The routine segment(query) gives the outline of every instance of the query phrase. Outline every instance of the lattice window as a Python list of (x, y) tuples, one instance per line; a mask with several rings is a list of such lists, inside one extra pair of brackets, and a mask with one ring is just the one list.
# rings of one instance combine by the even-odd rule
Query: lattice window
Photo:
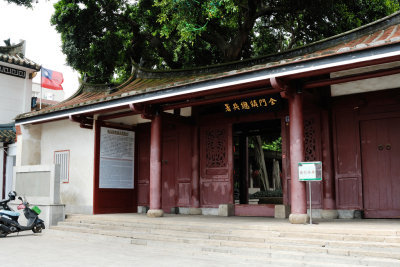
[(308, 161), (313, 161), (317, 160), (316, 147), (316, 131), (315, 129), (316, 125), (314, 117), (309, 119), (305, 119), (304, 121), (304, 125), (305, 145), (305, 160)]
[(225, 167), (227, 163), (227, 157), (226, 153), (227, 149), (227, 134), (226, 129), (211, 129), (206, 132), (206, 167), (209, 168)]
[(54, 163), (60, 165), (60, 182), (64, 183), (68, 183), (69, 181), (69, 150), (66, 150), (62, 151), (55, 151), (54, 154)]

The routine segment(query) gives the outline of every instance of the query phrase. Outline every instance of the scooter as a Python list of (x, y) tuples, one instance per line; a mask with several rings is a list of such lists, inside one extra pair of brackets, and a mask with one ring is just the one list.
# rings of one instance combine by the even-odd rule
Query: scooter
[(9, 234), (24, 231), (31, 230), (35, 233), (41, 233), (45, 226), (44, 221), (38, 217), (41, 211), (37, 206), (30, 208), (30, 206), (26, 199), (22, 199), (19, 195), (18, 199), (22, 202), (17, 208), (19, 210), (23, 210), (25, 216), (27, 220), (27, 226), (23, 226), (18, 223), (19, 213), (14, 211), (9, 207), (8, 202), (15, 200), (16, 196), (17, 195), (15, 191), (11, 191), (8, 195), (9, 198), (0, 202), (0, 237), (5, 237)]

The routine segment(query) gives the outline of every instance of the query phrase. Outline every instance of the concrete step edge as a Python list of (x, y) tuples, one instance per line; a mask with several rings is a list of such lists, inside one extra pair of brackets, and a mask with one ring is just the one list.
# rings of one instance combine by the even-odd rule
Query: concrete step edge
[[(254, 230), (263, 231), (274, 231), (278, 230), (282, 232), (289, 232), (306, 229), (310, 233), (325, 233), (327, 232), (335, 234), (339, 234), (343, 233), (346, 234), (361, 235), (370, 234), (386, 236), (400, 235), (400, 229), (375, 229), (371, 227), (366, 227), (369, 229), (362, 229), (352, 226), (346, 226), (346, 228), (338, 226), (308, 225), (292, 225), (288, 223), (288, 225), (270, 225), (258, 224), (244, 225), (226, 222), (222, 223), (213, 223), (213, 228), (227, 228), (228, 224), (230, 229)], [(128, 219), (124, 218), (111, 218), (110, 216), (92, 215), (72, 215), (68, 220), (72, 219), (77, 220), (89, 220), (95, 222), (102, 223), (99, 219), (108, 224), (111, 222), (118, 224), (137, 223), (149, 224), (150, 223), (156, 225), (168, 225), (170, 221), (163, 221), (159, 218), (149, 218), (144, 215), (139, 217), (133, 217)], [(175, 220), (173, 225), (188, 225), (204, 227), (204, 222), (183, 221)]]
[(348, 248), (338, 248), (324, 247), (313, 245), (287, 244), (275, 243), (277, 244), (259, 243), (254, 244), (246, 242), (232, 241), (223, 241), (208, 239), (185, 237), (179, 237), (167, 236), (152, 234), (140, 234), (129, 232), (99, 230), (74, 227), (61, 227), (61, 226), (54, 229), (70, 231), (89, 233), (127, 238), (131, 238), (138, 242), (159, 241), (171, 243), (184, 243), (192, 245), (196, 245), (203, 244), (208, 246), (237, 248), (240, 247), (252, 247), (254, 250), (259, 249), (267, 249), (292, 250), (304, 252), (316, 252), (324, 254), (330, 254), (346, 256), (353, 255), (360, 255), (367, 256), (373, 253), (380, 257), (400, 259), (400, 253), (393, 253), (393, 251), (381, 250), (377, 251), (373, 249), (369, 249), (354, 247)]
[[(124, 231), (129, 231), (149, 233), (164, 233), (168, 235), (201, 236), (217, 240), (231, 240), (253, 242), (265, 242), (266, 240), (273, 242), (276, 240), (285, 240), (297, 243), (305, 242), (323, 245), (338, 246), (345, 244), (352, 246), (361, 246), (360, 243), (364, 247), (377, 247), (381, 246), (383, 247), (400, 248), (400, 240), (395, 239), (388, 242), (383, 238), (379, 238), (372, 236), (365, 236), (357, 241), (357, 238), (351, 235), (322, 235), (292, 232), (292, 235), (273, 232), (269, 233), (246, 232), (242, 231), (238, 233), (234, 231), (230, 231), (226, 230), (220, 233), (207, 227), (208, 231), (199, 232), (189, 227), (183, 228), (176, 226), (167, 229), (150, 227), (116, 226), (116, 225), (97, 224), (82, 222), (60, 222), (59, 225), (64, 226), (87, 227), (91, 229), (106, 230), (115, 230), (120, 229)], [(249, 237), (249, 236), (257, 235), (257, 237)]]

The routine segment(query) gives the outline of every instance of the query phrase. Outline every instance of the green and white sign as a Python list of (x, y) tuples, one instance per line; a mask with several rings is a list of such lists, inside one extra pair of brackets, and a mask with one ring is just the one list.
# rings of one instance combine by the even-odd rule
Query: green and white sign
[(311, 162), (299, 162), (298, 165), (298, 170), (299, 180), (302, 181), (321, 181), (322, 179), (322, 162), (320, 161), (315, 161)]

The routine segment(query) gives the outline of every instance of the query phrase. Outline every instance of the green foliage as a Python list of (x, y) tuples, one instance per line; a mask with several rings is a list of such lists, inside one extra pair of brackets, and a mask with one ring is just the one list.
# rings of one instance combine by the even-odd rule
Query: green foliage
[(55, 4), (55, 12), (52, 18), (52, 23), (61, 34), (63, 51), (67, 56), (67, 63), (86, 76), (93, 82), (116, 82), (124, 80), (130, 74), (132, 67), (137, 65), (152, 69), (187, 68), (237, 60), (281, 51), (299, 46), (349, 30), (380, 18), (399, 10), (399, 0), (305, 0), (301, 1), (285, 0), (142, 0), (135, 1), (123, 0), (61, 0)]
[(282, 138), (280, 137), (270, 142), (264, 142), (262, 146), (263, 149), (266, 150), (272, 151), (276, 151), (280, 152), (282, 149)]
[(32, 7), (33, 0), (5, 0), (9, 3), (13, 3), (18, 5), (23, 6), (30, 8)]
[(283, 193), (281, 189), (276, 189), (278, 190), (271, 190), (263, 191), (259, 191), (249, 196), (250, 199), (268, 197), (282, 197), (283, 195)]

